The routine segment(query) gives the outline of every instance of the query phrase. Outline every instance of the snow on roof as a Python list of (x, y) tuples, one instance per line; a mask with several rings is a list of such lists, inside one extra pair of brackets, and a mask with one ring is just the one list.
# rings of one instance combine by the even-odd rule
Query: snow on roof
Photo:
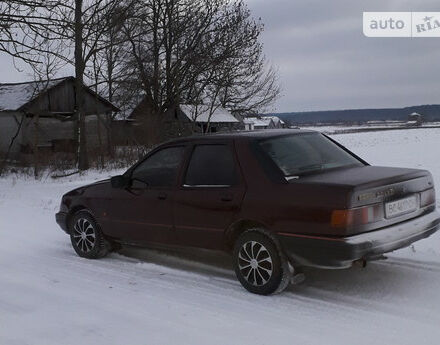
[(268, 117), (260, 118), (255, 117), (252, 117), (244, 119), (245, 123), (250, 124), (254, 124), (255, 127), (265, 127), (269, 126), (271, 121), (273, 121), (272, 119)]
[(246, 124), (253, 124), (255, 128), (256, 127), (266, 127), (270, 126), (271, 121), (273, 122), (275, 126), (280, 125), (278, 124), (284, 125), (284, 121), (282, 121), (279, 117), (275, 116), (262, 116), (260, 117), (249, 117), (244, 119), (243, 122)]
[(200, 123), (205, 123), (209, 122), (214, 123), (237, 123), (239, 122), (227, 109), (220, 107), (216, 108), (210, 117), (210, 111), (209, 106), (201, 105), (197, 106), (185, 104), (181, 105), (180, 104), (180, 108), (185, 115), (192, 121)]
[(409, 115), (414, 116), (420, 116), (422, 115), (416, 112), (414, 112)]
[(243, 123), (248, 124), (254, 124), (255, 119), (253, 118), (244, 118), (243, 121)]
[(43, 91), (54, 86), (68, 78), (60, 78), (47, 81), (40, 81), (17, 83), (0, 83), (0, 111), (13, 111), (17, 110), (35, 98)]
[(279, 117), (275, 116), (264, 116), (260, 118), (264, 120), (269, 120), (271, 119), (274, 123), (274, 124), (278, 125), (276, 124), (284, 124), (284, 120), (283, 122)]

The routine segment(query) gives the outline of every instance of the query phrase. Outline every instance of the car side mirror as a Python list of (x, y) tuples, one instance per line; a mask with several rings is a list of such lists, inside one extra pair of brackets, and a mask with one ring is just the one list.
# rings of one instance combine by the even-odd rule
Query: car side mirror
[(130, 180), (128, 177), (121, 175), (117, 175), (119, 176), (115, 176), (110, 179), (111, 185), (113, 188), (117, 188), (121, 189), (129, 186), (130, 182)]

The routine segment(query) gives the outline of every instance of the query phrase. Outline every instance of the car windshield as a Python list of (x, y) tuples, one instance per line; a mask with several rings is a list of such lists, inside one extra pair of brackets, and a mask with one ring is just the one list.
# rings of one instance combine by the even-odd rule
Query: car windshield
[(261, 147), (272, 159), (282, 171), (286, 178), (329, 169), (356, 165), (363, 166), (362, 162), (320, 133), (306, 133), (302, 134), (296, 134), (268, 139), (259, 142)]

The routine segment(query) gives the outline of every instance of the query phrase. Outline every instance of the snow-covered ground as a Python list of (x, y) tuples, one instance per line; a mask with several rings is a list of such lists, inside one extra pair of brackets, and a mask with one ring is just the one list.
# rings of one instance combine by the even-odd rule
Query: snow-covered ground
[[(440, 234), (419, 242), (413, 247), (394, 252), (387, 261), (371, 263), (365, 269), (357, 268), (339, 271), (307, 270), (305, 282), (279, 295), (265, 297), (248, 294), (235, 279), (229, 257), (224, 254), (190, 250), (160, 252), (153, 250), (127, 248), (120, 254), (112, 254), (103, 259), (94, 261), (78, 258), (70, 246), (69, 239), (56, 225), (54, 218), (62, 194), (75, 187), (109, 175), (89, 172), (86, 176), (36, 182), (29, 178), (6, 177), (0, 180), (0, 345), (139, 344), (204, 344), (411, 344), (440, 344)], [(430, 170), (440, 186), (440, 162), (439, 158), (440, 128), (335, 135), (336, 139), (373, 164), (425, 168)]]
[[(308, 129), (320, 131), (326, 134), (330, 134), (350, 132), (357, 131), (365, 131), (369, 130), (371, 131), (375, 130), (392, 129), (404, 129), (408, 125), (404, 122), (400, 121), (380, 121), (376, 122), (372, 121), (374, 122), (355, 126), (351, 125), (338, 124), (332, 125), (305, 126), (299, 126), (303, 129)], [(440, 127), (440, 122), (423, 122), (420, 127), (414, 127), (410, 127), (410, 129), (419, 129), (425, 127)]]

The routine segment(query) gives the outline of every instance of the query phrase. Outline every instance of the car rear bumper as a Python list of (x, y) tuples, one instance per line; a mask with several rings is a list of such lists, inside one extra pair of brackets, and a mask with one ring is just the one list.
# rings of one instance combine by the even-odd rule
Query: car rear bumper
[(285, 252), (292, 261), (301, 265), (325, 268), (347, 268), (351, 266), (354, 261), (364, 259), (368, 260), (394, 250), (409, 246), (414, 242), (427, 237), (436, 232), (440, 226), (440, 215), (436, 210), (422, 216), (400, 223), (378, 230), (343, 238), (304, 235), (281, 233), (278, 234), (281, 244)]
[(67, 233), (68, 233), (67, 220), (67, 213), (65, 212), (58, 212), (57, 214), (56, 212), (55, 218), (57, 223), (61, 228), (63, 230)]

